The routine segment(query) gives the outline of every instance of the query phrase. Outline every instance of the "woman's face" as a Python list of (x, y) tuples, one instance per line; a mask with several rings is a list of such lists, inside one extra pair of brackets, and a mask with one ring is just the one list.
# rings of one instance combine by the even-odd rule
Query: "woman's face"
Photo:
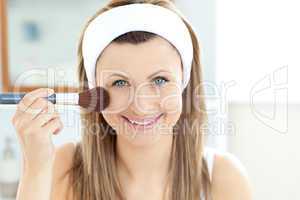
[(117, 134), (118, 140), (129, 142), (134, 145), (148, 145), (158, 141), (164, 135), (172, 134), (172, 128), (176, 123), (180, 117), (182, 105), (181, 87), (182, 79), (182, 72), (180, 55), (167, 41), (159, 37), (137, 45), (127, 43), (123, 44), (112, 43), (106, 47), (97, 63), (97, 85), (106, 88), (110, 95), (110, 104), (102, 113), (107, 123), (115, 129)]

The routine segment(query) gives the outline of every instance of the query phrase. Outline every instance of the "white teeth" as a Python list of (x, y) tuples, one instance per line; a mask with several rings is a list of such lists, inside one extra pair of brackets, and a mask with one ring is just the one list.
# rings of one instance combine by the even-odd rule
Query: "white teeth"
[(127, 121), (134, 125), (138, 125), (145, 126), (149, 125), (155, 122), (157, 118), (156, 116), (156, 118), (148, 119), (144, 121), (135, 121), (128, 118), (124, 116), (123, 116)]
[(133, 121), (129, 119), (129, 121), (133, 124), (143, 125), (147, 125), (151, 123), (153, 121), (143, 122), (145, 123)]

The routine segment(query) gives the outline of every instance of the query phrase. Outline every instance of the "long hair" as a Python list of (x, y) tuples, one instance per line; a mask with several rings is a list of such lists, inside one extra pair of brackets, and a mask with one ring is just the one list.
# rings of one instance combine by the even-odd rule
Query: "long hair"
[[(208, 197), (210, 196), (211, 186), (207, 166), (203, 156), (203, 134), (202, 127), (207, 120), (206, 105), (203, 99), (195, 101), (195, 95), (203, 97), (204, 93), (202, 82), (202, 66), (200, 62), (200, 45), (195, 32), (189, 24), (180, 13), (172, 2), (167, 0), (115, 0), (110, 2), (87, 21), (80, 38), (78, 48), (78, 66), (79, 92), (88, 89), (87, 77), (84, 69), (84, 65), (82, 53), (82, 41), (84, 32), (91, 21), (104, 12), (115, 7), (135, 3), (148, 3), (161, 6), (171, 10), (181, 16), (189, 31), (192, 39), (194, 52), (191, 73), (190, 81), (182, 94), (182, 113), (176, 125), (177, 129), (173, 129), (173, 142), (171, 155), (168, 185), (164, 195), (173, 200), (199, 200), (202, 192)], [(117, 174), (116, 149), (116, 135), (113, 129), (104, 119), (101, 113), (87, 112), (81, 110), (82, 136), (82, 140), (77, 144), (73, 160), (73, 164), (70, 170), (70, 186), (72, 189), (72, 195), (74, 200), (114, 200), (116, 199), (125, 200)], [(157, 36), (152, 33), (140, 31), (135, 31), (121, 35), (112, 42), (119, 43), (129, 43), (136, 44), (145, 42)], [(101, 124), (101, 129), (94, 128), (95, 124)]]

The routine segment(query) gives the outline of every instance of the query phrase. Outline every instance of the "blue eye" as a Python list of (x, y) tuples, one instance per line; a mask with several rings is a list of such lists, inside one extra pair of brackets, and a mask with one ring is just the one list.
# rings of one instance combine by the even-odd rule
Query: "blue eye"
[(169, 81), (169, 80), (161, 76), (158, 76), (160, 77), (156, 77), (154, 80), (156, 85), (157, 84), (159, 86), (163, 85), (164, 84)]
[[(154, 80), (155, 84), (159, 86), (161, 86), (165, 84), (165, 83), (169, 81), (169, 80), (161, 76), (157, 77)], [(122, 87), (128, 85), (127, 81), (123, 80), (119, 79), (121, 80), (117, 80), (112, 83), (112, 86)]]
[(113, 82), (112, 86), (114, 86), (121, 87), (126, 85), (124, 84), (127, 84), (125, 80), (117, 80)]

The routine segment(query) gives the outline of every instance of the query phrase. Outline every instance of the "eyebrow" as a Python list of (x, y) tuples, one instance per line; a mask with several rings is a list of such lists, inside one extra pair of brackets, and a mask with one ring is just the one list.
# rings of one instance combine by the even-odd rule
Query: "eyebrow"
[[(160, 70), (158, 71), (153, 73), (147, 77), (149, 79), (157, 74), (161, 73), (162, 72), (172, 73), (170, 71), (164, 70)], [(125, 75), (118, 73), (114, 73), (112, 74), (108, 77), (115, 76), (119, 76), (127, 80), (128, 80), (128, 76), (127, 78)]]

